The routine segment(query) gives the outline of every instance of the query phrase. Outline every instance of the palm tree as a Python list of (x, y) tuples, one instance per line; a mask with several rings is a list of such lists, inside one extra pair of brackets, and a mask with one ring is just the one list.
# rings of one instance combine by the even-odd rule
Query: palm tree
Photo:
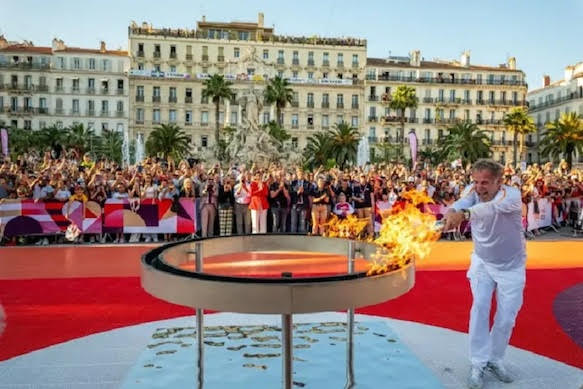
[(92, 144), (95, 139), (94, 133), (92, 129), (88, 129), (83, 126), (83, 124), (75, 124), (65, 129), (64, 142), (66, 147), (69, 148), (75, 149), (78, 155), (82, 155), (91, 148)]
[(162, 154), (165, 159), (169, 156), (180, 159), (186, 155), (189, 148), (190, 138), (181, 128), (174, 124), (163, 124), (155, 128), (149, 135), (146, 144), (146, 152), (150, 155)]
[(282, 109), (286, 107), (287, 103), (292, 103), (293, 99), (293, 90), (288, 86), (290, 85), (288, 81), (278, 76), (274, 77), (276, 78), (270, 80), (267, 85), (265, 91), (265, 99), (268, 104), (275, 104), (276, 107), (277, 122), (281, 128), (283, 126), (281, 114)]
[(490, 140), (486, 132), (479, 129), (477, 125), (469, 121), (465, 121), (454, 126), (448, 129), (449, 134), (438, 141), (438, 147), (441, 151), (442, 157), (451, 161), (455, 159), (461, 158), (464, 165), (468, 162), (473, 162), (481, 158), (490, 156)]
[(319, 131), (308, 137), (306, 146), (304, 150), (304, 157), (305, 165), (312, 169), (319, 166), (325, 166), (331, 155), (332, 142), (329, 133)]
[(386, 162), (395, 160), (399, 152), (396, 145), (386, 141), (375, 143), (375, 147), (370, 151), (375, 150), (375, 154), (372, 162)]
[(360, 135), (357, 129), (344, 122), (334, 125), (333, 130), (329, 131), (329, 135), (331, 138), (331, 155), (337, 162), (341, 169), (344, 169), (347, 163), (355, 163), (357, 158), (359, 139), (360, 141)]
[(405, 112), (406, 108), (412, 109), (417, 107), (418, 99), (416, 96), (415, 89), (406, 85), (402, 85), (397, 87), (392, 96), (389, 104), (389, 108), (400, 111), (399, 120), (401, 126), (400, 131), (400, 144), (401, 142), (400, 152), (397, 158), (399, 162), (401, 156), (404, 156), (405, 143), (404, 138), (404, 134)]
[(123, 133), (117, 131), (104, 129), (96, 144), (98, 150), (100, 155), (108, 159), (121, 163), (122, 161)]
[(39, 151), (43, 152), (49, 149), (56, 156), (60, 155), (66, 142), (66, 134), (64, 130), (60, 128), (55, 125), (39, 130), (35, 139), (35, 143)]
[(546, 125), (546, 131), (540, 144), (540, 151), (542, 155), (554, 158), (564, 155), (570, 170), (572, 163), (573, 154), (576, 150), (580, 155), (583, 151), (583, 120), (574, 112), (569, 113), (563, 113), (559, 119)]
[(9, 151), (15, 158), (26, 153), (30, 152), (31, 149), (35, 149), (36, 147), (35, 137), (31, 130), (23, 129), (21, 128), (11, 127), (7, 129), (9, 138)]
[(225, 80), (223, 75), (215, 74), (203, 82), (204, 87), (202, 94), (202, 98), (210, 98), (215, 105), (215, 142), (216, 148), (215, 153), (218, 157), (219, 150), (218, 150), (220, 142), (219, 123), (219, 108), (221, 100), (232, 98), (234, 93), (231, 87), (233, 85), (231, 81)]
[(429, 163), (433, 166), (439, 165), (441, 154), (440, 150), (434, 148), (430, 146), (425, 148), (424, 148), (419, 151), (419, 156), (422, 161), (429, 161)]
[(513, 157), (513, 163), (515, 167), (517, 163), (518, 137), (520, 133), (520, 154), (519, 156), (521, 161), (523, 160), (524, 144), (524, 138), (527, 133), (531, 133), (536, 131), (533, 120), (527, 113), (526, 109), (522, 107), (515, 107), (504, 117), (504, 123), (507, 129), (512, 132), (514, 136)]
[(291, 138), (291, 136), (280, 124), (275, 121), (270, 121), (269, 123), (263, 126), (265, 131), (267, 131), (271, 137), (275, 139), (281, 146), (285, 142)]

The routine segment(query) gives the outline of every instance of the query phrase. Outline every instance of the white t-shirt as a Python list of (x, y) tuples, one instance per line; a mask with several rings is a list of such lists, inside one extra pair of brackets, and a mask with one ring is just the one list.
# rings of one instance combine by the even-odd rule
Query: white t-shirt
[(71, 192), (67, 189), (58, 189), (55, 195), (55, 199), (59, 200), (60, 201), (64, 201), (68, 200), (71, 196)]
[(247, 191), (247, 185), (242, 185), (240, 182), (236, 184), (234, 188), (234, 192), (235, 202), (239, 204), (249, 204), (251, 200), (251, 197), (250, 192)]

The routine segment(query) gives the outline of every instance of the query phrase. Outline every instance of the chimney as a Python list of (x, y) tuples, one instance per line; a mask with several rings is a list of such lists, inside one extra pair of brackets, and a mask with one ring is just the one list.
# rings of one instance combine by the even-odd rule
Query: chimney
[(565, 67), (564, 76), (564, 80), (566, 81), (570, 81), (572, 78), (574, 73), (575, 67), (573, 66), (567, 66)]
[(54, 38), (52, 41), (52, 49), (53, 51), (57, 51), (64, 50), (66, 47), (63, 40), (57, 39), (59, 38)]
[(470, 52), (471, 51), (467, 50), (462, 53), (460, 62), (462, 67), (469, 67), (470, 65)]
[(106, 50), (106, 43), (104, 41), (100, 41), (100, 52), (104, 53)]
[(510, 57), (508, 60), (508, 68), (512, 70), (516, 70), (516, 58), (514, 57)]
[(206, 15), (202, 15), (202, 22), (205, 23), (206, 21)]
[(543, 75), (543, 79), (542, 86), (544, 88), (549, 86), (551, 82), (551, 79), (549, 75)]
[(410, 63), (411, 66), (418, 67), (421, 65), (421, 57), (420, 50), (414, 50), (409, 53)]
[(0, 35), (0, 49), (6, 48), (8, 46), (8, 42), (4, 36), (5, 35)]
[(264, 26), (264, 14), (261, 12), (259, 12), (258, 15), (258, 26), (259, 28), (263, 28)]

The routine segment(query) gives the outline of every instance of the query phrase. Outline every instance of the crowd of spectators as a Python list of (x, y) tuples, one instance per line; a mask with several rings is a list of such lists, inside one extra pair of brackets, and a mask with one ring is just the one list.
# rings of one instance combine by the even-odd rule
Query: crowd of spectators
[[(421, 162), (413, 172), (402, 164), (373, 164), (341, 170), (337, 168), (307, 171), (295, 166), (281, 166), (257, 167), (234, 163), (228, 166), (208, 165), (191, 159), (178, 161), (172, 159), (148, 158), (131, 166), (123, 167), (118, 163), (106, 160), (94, 160), (87, 154), (79, 157), (74, 151), (70, 151), (55, 159), (49, 152), (42, 156), (24, 154), (13, 160), (7, 157), (0, 162), (0, 203), (8, 199), (32, 199), (36, 201), (92, 201), (102, 204), (108, 199), (167, 199), (188, 198), (197, 199), (200, 215), (199, 236), (279, 232), (323, 234), (327, 227), (326, 223), (332, 215), (342, 218), (352, 215), (368, 220), (366, 235), (373, 236), (379, 229), (383, 212), (399, 202), (401, 192), (415, 189), (424, 192), (437, 204), (448, 207), (457, 199), (471, 181), (471, 166), (442, 163), (433, 167)], [(522, 170), (507, 164), (504, 170), (504, 183), (520, 188), (523, 195), (525, 227), (528, 203), (533, 203), (534, 212), (539, 212), (537, 199), (546, 198), (552, 205), (552, 221), (556, 227), (570, 222), (575, 226), (579, 220), (578, 203), (568, 200), (583, 197), (583, 171), (569, 169), (563, 160), (558, 166), (548, 163), (540, 166), (533, 164)], [(112, 242), (173, 240), (181, 237), (160, 234), (124, 235), (115, 236), (81, 236), (81, 240), (88, 242)], [(33, 239), (42, 243), (62, 242), (62, 236)], [(21, 242), (32, 243), (23, 236)]]

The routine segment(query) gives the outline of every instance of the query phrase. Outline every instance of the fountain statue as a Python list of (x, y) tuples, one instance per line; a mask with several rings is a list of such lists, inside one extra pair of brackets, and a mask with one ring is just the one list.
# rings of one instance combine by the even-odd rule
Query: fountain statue
[(135, 155), (135, 159), (136, 163), (140, 163), (143, 161), (144, 157), (144, 134), (138, 132), (137, 137), (136, 148)]
[(363, 166), (370, 161), (370, 148), (368, 140), (368, 137), (364, 136), (362, 136), (359, 143), (357, 153), (357, 163), (359, 166)]
[(126, 167), (130, 165), (130, 152), (129, 147), (130, 149), (129, 140), (129, 129), (127, 128), (123, 128), (121, 129), (123, 137), (122, 150), (122, 164), (125, 168)]

